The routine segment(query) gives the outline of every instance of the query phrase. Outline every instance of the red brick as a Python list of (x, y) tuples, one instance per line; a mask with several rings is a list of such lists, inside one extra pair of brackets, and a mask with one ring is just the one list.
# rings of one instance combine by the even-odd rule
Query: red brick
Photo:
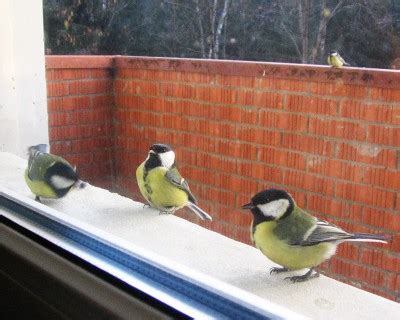
[(367, 144), (358, 144), (338, 143), (338, 158), (348, 160), (354, 161), (361, 162), (373, 165), (378, 165), (388, 167), (395, 168), (397, 164), (397, 158), (396, 151), (379, 146)]
[(283, 173), (281, 169), (276, 167), (270, 166), (265, 165), (261, 163), (247, 162), (239, 162), (237, 165), (237, 174), (248, 177), (258, 179), (262, 179), (269, 182), (280, 184), (283, 182)]
[(55, 69), (54, 71), (54, 75), (56, 80), (70, 80), (83, 79), (87, 79), (91, 78), (91, 74), (92, 70), (88, 69)]
[(400, 190), (400, 171), (396, 171), (385, 169), (367, 167), (364, 182), (371, 185), (380, 186), (384, 188)]
[(392, 239), (390, 243), (390, 249), (395, 252), (400, 252), (400, 234), (394, 234), (393, 236), (392, 234)]
[(393, 116), (393, 110), (392, 106), (388, 105), (380, 104), (373, 104), (359, 101), (349, 100), (345, 100), (341, 102), (340, 109), (340, 116), (350, 118), (364, 120), (373, 122), (377, 122), (388, 123), (392, 122)]
[(116, 68), (116, 78), (137, 78), (141, 79), (145, 78), (145, 70), (130, 68)]
[(196, 92), (194, 87), (192, 85), (188, 85), (180, 83), (163, 83), (159, 86), (161, 86), (161, 91), (164, 96), (176, 97), (183, 98), (191, 99), (195, 97)]
[(370, 89), (371, 99), (374, 100), (383, 100), (392, 102), (396, 101), (399, 102), (400, 100), (400, 91), (399, 89), (385, 88), (372, 88)]
[(144, 75), (138, 78), (145, 79), (146, 79), (158, 81), (162, 80), (167, 81), (178, 81), (180, 80), (185, 81), (182, 79), (182, 73), (180, 72), (169, 70), (144, 70)]
[(290, 186), (302, 189), (309, 191), (321, 193), (325, 195), (334, 195), (334, 183), (332, 179), (325, 178), (323, 177), (319, 177), (305, 173), (306, 172), (286, 170), (284, 174), (284, 183), (286, 186)]
[(363, 248), (361, 255), (361, 260), (363, 264), (370, 265), (381, 268), (385, 270), (396, 272), (400, 272), (400, 258), (393, 255), (388, 254), (381, 250), (373, 249)]
[[(255, 83), (255, 78), (253, 77), (236, 76), (220, 74), (216, 74), (218, 75), (215, 75), (216, 81), (217, 84), (225, 86), (244, 87), (253, 87)], [(191, 78), (189, 78), (188, 81), (191, 81)]]
[(301, 170), (305, 170), (306, 164), (305, 158), (303, 155), (296, 153), (277, 149), (267, 147), (263, 148), (260, 148), (260, 160), (270, 164), (275, 164), (275, 165), (287, 167)]
[(82, 96), (80, 97), (70, 97), (54, 98), (48, 99), (48, 109), (49, 113), (53, 112), (74, 110), (90, 108), (91, 104), (90, 103), (90, 98), (87, 96)]
[(242, 89), (238, 91), (238, 104), (246, 106), (256, 106), (265, 108), (278, 109), (283, 109), (283, 95), (276, 93), (260, 91), (250, 90), (244, 90)]
[(68, 118), (68, 114), (63, 112), (64, 113), (53, 113), (49, 114), (48, 121), (49, 127), (58, 126), (65, 126), (69, 124)]
[(215, 111), (214, 115), (212, 119), (226, 120), (231, 121), (242, 123), (255, 124), (258, 122), (258, 110), (250, 108), (241, 107), (241, 108), (236, 107), (224, 106), (215, 106)]
[(64, 82), (48, 82), (47, 85), (47, 96), (50, 97), (57, 97), (64, 96), (69, 94), (69, 84)]
[(372, 125), (368, 127), (368, 136), (367, 141), (372, 143), (379, 144), (389, 145), (398, 147), (400, 144), (400, 127), (386, 127), (374, 125)]
[(380, 207), (382, 208), (393, 209), (394, 205), (395, 193), (383, 190), (377, 189), (373, 187), (361, 185), (358, 185), (346, 182), (337, 182), (336, 187), (336, 195), (341, 198)]
[(112, 78), (112, 69), (91, 69), (91, 78), (96, 79), (105, 79)]
[(208, 186), (200, 185), (198, 188), (194, 189), (195, 184), (190, 183), (191, 187), (191, 188), (196, 191), (195, 194), (198, 199), (200, 199), (210, 201), (214, 203), (218, 203), (224, 205), (228, 205), (228, 206), (232, 205), (235, 201), (235, 195), (231, 192), (221, 190)]
[(251, 142), (252, 143), (268, 145), (274, 146), (278, 146), (280, 143), (281, 132), (267, 130), (259, 128), (241, 126), (237, 130), (237, 137), (239, 140)]
[(213, 102), (220, 103), (234, 104), (237, 100), (237, 90), (225, 88), (207, 87), (197, 87), (195, 91), (196, 91), (196, 96), (191, 97), (201, 100)]
[(100, 80), (96, 79), (96, 80), (81, 81), (77, 81), (69, 83), (69, 90), (70, 94), (94, 94), (99, 93), (110, 92), (112, 88), (112, 84), (111, 80)]
[(262, 111), (260, 114), (260, 125), (269, 128), (300, 132), (307, 132), (307, 124), (308, 118), (302, 115), (298, 114), (293, 114), (281, 112)]
[(260, 88), (267, 89), (275, 90), (296, 91), (308, 91), (308, 82), (304, 81), (296, 80), (283, 79), (269, 78), (259, 78), (258, 85)]
[(348, 122), (337, 120), (324, 119), (316, 118), (309, 118), (309, 132), (318, 135), (342, 138), (350, 140), (360, 140), (362, 141), (366, 139), (366, 127), (358, 123)]
[[(216, 211), (218, 220), (221, 220), (229, 223), (234, 225), (238, 227), (242, 226), (248, 228), (250, 226), (252, 218), (250, 214), (249, 214), (244, 210), (235, 210), (230, 207), (222, 206), (218, 206)], [(235, 203), (234, 202), (229, 204), (231, 205)], [(249, 232), (249, 230), (246, 231)]]
[(325, 214), (329, 216), (335, 216), (333, 217), (348, 219), (355, 222), (362, 222), (362, 214), (363, 206), (342, 201), (338, 200), (334, 198), (326, 197), (319, 195), (309, 194), (307, 197), (307, 209), (319, 213)]
[(400, 292), (400, 274), (396, 274), (390, 273), (389, 277), (388, 278), (388, 289), (395, 292)]
[(370, 269), (364, 266), (355, 265), (351, 263), (349, 263), (337, 258), (331, 260), (331, 264), (332, 272), (343, 275), (349, 278), (362, 281), (365, 281), (376, 286), (383, 286), (385, 281), (385, 274), (382, 272), (376, 270)]
[(302, 135), (290, 133), (282, 132), (281, 147), (287, 148), (291, 150), (296, 150), (314, 154), (326, 156), (333, 156), (333, 142), (317, 137), (311, 137), (306, 135)]
[(396, 200), (396, 205), (395, 210), (400, 211), (400, 193), (397, 193)]
[(90, 96), (91, 101), (94, 108), (101, 107), (107, 107), (112, 108), (114, 104), (114, 97), (111, 95), (99, 95), (101, 96), (95, 95), (97, 96)]
[(181, 75), (180, 76), (181, 81), (195, 83), (205, 83), (214, 84), (215, 82), (215, 76), (212, 74), (201, 73), (189, 72), (180, 72), (182, 73), (177, 73)]
[(71, 141), (61, 141), (59, 142), (55, 142), (51, 143), (50, 148), (50, 152), (53, 154), (59, 155), (63, 155), (67, 154), (71, 152)]
[[(204, 119), (188, 119), (181, 116), (174, 116), (176, 117), (168, 116), (173, 118), (177, 118), (174, 125), (168, 126), (172, 129), (181, 129), (185, 126), (185, 130), (193, 133), (200, 134), (208, 135), (218, 137), (224, 137), (234, 139), (236, 138), (236, 129), (233, 125), (225, 123), (221, 124), (222, 123), (211, 122)], [(163, 125), (172, 124), (172, 122), (165, 122), (166, 123)], [(168, 117), (164, 115), (165, 119), (169, 118)]]
[(389, 230), (394, 231), (400, 232), (400, 215), (385, 211), (372, 208), (366, 207), (363, 214), (362, 221), (364, 223), (372, 226)]
[(359, 246), (358, 246), (353, 243), (347, 243), (344, 243), (338, 246), (336, 253), (336, 256), (351, 260), (355, 260), (356, 262), (359, 258), (360, 252)]
[(293, 112), (297, 112), (314, 114), (333, 115), (337, 115), (338, 103), (336, 100), (327, 99), (316, 97), (305, 96), (297, 95), (288, 95), (287, 100), (287, 107), (286, 109)]
[(237, 176), (230, 175), (224, 174), (217, 174), (219, 175), (215, 175), (214, 179), (215, 186), (223, 189), (228, 190), (235, 192), (242, 192), (247, 191), (245, 192), (255, 193), (259, 191), (259, 185), (256, 181), (248, 179), (241, 178)]
[(393, 124), (400, 125), (400, 106), (393, 106), (392, 113), (392, 117), (390, 122)]
[(310, 82), (310, 92), (326, 96), (342, 96), (347, 97), (362, 98), (367, 97), (367, 87), (359, 85), (351, 85), (341, 82), (337, 81), (336, 83), (320, 82)]
[(124, 80), (116, 80), (114, 83), (114, 89), (116, 93), (125, 94), (132, 94), (148, 96), (156, 96), (160, 94), (160, 88), (158, 83), (154, 83), (149, 81), (144, 81)]
[(257, 147), (253, 145), (249, 144), (241, 143), (237, 141), (219, 140), (215, 142), (215, 151), (213, 152), (218, 152), (221, 157), (226, 155), (232, 157), (238, 158), (242, 158), (256, 160), (257, 156)]
[(365, 182), (365, 178), (367, 167), (356, 164), (334, 159), (330, 159), (319, 157), (310, 158), (307, 162), (307, 166), (309, 171), (315, 173), (321, 174), (325, 176), (334, 177), (342, 179), (361, 183)]

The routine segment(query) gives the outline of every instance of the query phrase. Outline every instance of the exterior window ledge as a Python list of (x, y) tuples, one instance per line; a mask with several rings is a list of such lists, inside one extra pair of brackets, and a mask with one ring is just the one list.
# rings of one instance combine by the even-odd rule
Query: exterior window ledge
[[(99, 188), (89, 185), (84, 190), (73, 190), (62, 200), (43, 200), (43, 206), (33, 201), (34, 197), (26, 185), (23, 176), (27, 161), (9, 153), (0, 153), (0, 190), (3, 196), (7, 189), (31, 206), (37, 206), (49, 214), (53, 214), (58, 221), (70, 221), (71, 225), (79, 224), (80, 228), (111, 244), (133, 252), (139, 252), (153, 262), (157, 259), (158, 267), (194, 278), (208, 288), (223, 295), (236, 296), (236, 302), (243, 303), (256, 309), (258, 304), (260, 315), (267, 309), (277, 316), (285, 318), (307, 317), (319, 319), (378, 319), (384, 314), (387, 319), (396, 318), (400, 313), (400, 304), (323, 276), (304, 283), (293, 284), (283, 280), (283, 276), (277, 275), (269, 276), (269, 269), (275, 265), (268, 260), (255, 248), (233, 240), (173, 215), (161, 215), (153, 209), (143, 208), (143, 204)], [(6, 214), (0, 202), (0, 214)]]

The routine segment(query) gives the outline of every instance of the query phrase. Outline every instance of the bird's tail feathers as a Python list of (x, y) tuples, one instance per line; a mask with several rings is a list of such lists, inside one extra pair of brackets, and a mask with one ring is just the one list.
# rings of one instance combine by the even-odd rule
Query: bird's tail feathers
[(346, 66), (352, 66), (348, 63), (346, 62), (345, 61), (343, 65)]
[(352, 237), (347, 239), (346, 241), (354, 241), (367, 242), (371, 242), (388, 243), (391, 239), (392, 238), (388, 235), (380, 234), (357, 233), (354, 233)]
[(203, 220), (207, 220), (212, 221), (212, 217), (207, 213), (199, 207), (193, 203), (191, 202), (188, 203), (188, 208), (196, 214), (197, 216)]

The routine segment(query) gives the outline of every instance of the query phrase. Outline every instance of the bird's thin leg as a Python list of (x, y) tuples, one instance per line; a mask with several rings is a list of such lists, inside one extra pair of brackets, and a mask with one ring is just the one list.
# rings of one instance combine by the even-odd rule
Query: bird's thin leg
[(37, 196), (35, 197), (35, 201), (36, 201), (40, 203), (42, 203), (40, 198), (41, 197)]
[(284, 273), (282, 272), (287, 272), (290, 270), (285, 267), (272, 267), (270, 270), (270, 275), (275, 274)]
[(301, 276), (298, 276), (286, 277), (285, 280), (287, 279), (294, 283), (297, 282), (303, 282), (313, 278), (319, 277), (319, 273), (317, 272), (313, 273), (313, 268), (311, 268), (307, 273)]

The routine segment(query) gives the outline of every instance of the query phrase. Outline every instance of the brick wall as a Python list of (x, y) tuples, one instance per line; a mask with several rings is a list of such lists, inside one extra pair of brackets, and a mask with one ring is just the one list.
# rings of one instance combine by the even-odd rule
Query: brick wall
[[(393, 235), (394, 239), (390, 245), (341, 245), (337, 256), (322, 266), (322, 271), (332, 277), (395, 300), (400, 298), (400, 72), (352, 68), (335, 70), (327, 67), (263, 63), (127, 57), (114, 57), (113, 62), (114, 104), (109, 99), (103, 111), (108, 115), (95, 123), (105, 129), (104, 140), (90, 157), (105, 166), (87, 173), (90, 179), (112, 175), (109, 163), (111, 149), (113, 162), (113, 188), (122, 193), (141, 201), (134, 177), (135, 169), (144, 159), (150, 145), (155, 142), (170, 143), (176, 150), (180, 171), (188, 180), (202, 207), (212, 214), (214, 222), (203, 222), (183, 211), (179, 215), (240, 241), (249, 243), (250, 214), (237, 209), (258, 191), (270, 187), (285, 188), (291, 192), (299, 204), (321, 218), (326, 219), (350, 231), (365, 232), (383, 232)], [(93, 86), (110, 93), (111, 74), (104, 71), (109, 65), (98, 68), (84, 67), (86, 80), (76, 80), (63, 76), (57, 79), (56, 74), (81, 74), (68, 65), (70, 57), (48, 57), (48, 62), (55, 58), (64, 67), (63, 71), (49, 68), (49, 93), (50, 133), (53, 148), (79, 161), (81, 154), (86, 156), (91, 148), (73, 150), (71, 138), (57, 133), (56, 125), (67, 128), (62, 117), (57, 124), (55, 112), (70, 115), (67, 104), (61, 104), (54, 110), (54, 102), (67, 98), (76, 82), (92, 82), (91, 77), (101, 74), (104, 80)], [(73, 127), (84, 127), (82, 117), (66, 118)], [(91, 101), (100, 93), (80, 90), (79, 99), (86, 99), (89, 92)], [(91, 145), (97, 138), (93, 124), (91, 135), (84, 140)], [(115, 135), (110, 140), (112, 129)]]
[(112, 167), (113, 133), (112, 115), (114, 99), (113, 94), (113, 79), (112, 75), (113, 57), (78, 57), (70, 56), (66, 58), (52, 57), (46, 57), (46, 71), (48, 100), (49, 132), (51, 152), (63, 156), (74, 165), (76, 165), (81, 178), (89, 181), (94, 184), (108, 188), (112, 188)]

